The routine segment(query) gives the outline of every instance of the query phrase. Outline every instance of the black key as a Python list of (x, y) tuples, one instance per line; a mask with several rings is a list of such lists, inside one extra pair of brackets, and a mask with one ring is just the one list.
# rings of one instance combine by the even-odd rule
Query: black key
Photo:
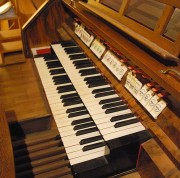
[(62, 67), (61, 69), (54, 69), (49, 71), (50, 73), (50, 75), (61, 74), (65, 73), (65, 71)]
[(121, 120), (129, 118), (134, 116), (134, 114), (132, 113), (127, 113), (129, 114), (118, 115), (120, 116), (115, 116), (110, 119), (111, 122), (115, 122)]
[(64, 76), (54, 76), (53, 78), (53, 82), (55, 82), (55, 84), (60, 84), (71, 83), (71, 81), (67, 75), (62, 75)]
[(78, 106), (80, 107), (71, 108), (67, 109), (66, 112), (67, 113), (75, 112), (79, 111), (86, 110), (86, 107), (84, 106)]
[(102, 100), (98, 103), (100, 104), (104, 104), (113, 102), (121, 100), (119, 97), (113, 97), (115, 98), (105, 99)]
[(73, 55), (69, 55), (70, 60), (75, 60), (85, 58), (86, 58), (88, 57), (84, 54), (77, 54)]
[(69, 106), (79, 104), (83, 103), (82, 102), (80, 99), (75, 101), (69, 102), (67, 102), (62, 105), (64, 106)]
[(98, 74), (99, 73), (96, 68), (91, 68), (93, 69), (83, 69), (79, 70), (79, 73), (82, 75), (80, 76), (85, 76), (94, 74)]
[(100, 140), (104, 139), (103, 138), (101, 135), (99, 136), (97, 136), (89, 138), (83, 139), (79, 142), (80, 144), (81, 145), (93, 142)]
[(73, 61), (74, 66), (75, 65), (78, 65), (87, 63), (91, 63), (92, 62), (88, 59), (82, 59), (84, 60)]
[(100, 82), (95, 82), (88, 85), (88, 88), (91, 88), (100, 86), (107, 85), (109, 83), (106, 81), (98, 81)]
[(78, 49), (82, 49), (80, 47), (76, 45), (77, 46), (67, 47), (69, 48), (64, 48), (64, 50), (69, 52), (70, 51), (77, 50)]
[(122, 100), (123, 101), (119, 101), (112, 103), (104, 104), (102, 107), (102, 109), (105, 109), (114, 107), (119, 106), (124, 104), (126, 103)]
[(87, 66), (88, 65), (89, 66), (93, 64), (90, 62), (82, 62), (80, 63), (74, 64), (74, 65), (76, 68), (81, 67), (82, 69), (83, 66)]
[(60, 63), (58, 64), (59, 63), (47, 66), (48, 69), (59, 68), (57, 67), (62, 67)]
[(124, 121), (116, 123), (114, 126), (116, 128), (122, 127), (128, 125), (133, 124), (139, 122), (139, 120), (137, 119), (132, 119), (130, 120)]
[(96, 126), (94, 122), (89, 122), (91, 123), (87, 123), (74, 126), (73, 130), (78, 130), (91, 127)]
[(96, 78), (95, 80), (88, 81), (86, 82), (87, 86), (89, 83), (89, 85), (94, 84), (105, 82), (107, 83), (107, 81), (106, 80), (102, 78), (103, 79), (99, 78), (100, 79)]
[(68, 119), (69, 118), (75, 117), (88, 114), (90, 113), (86, 110), (82, 111), (71, 113), (68, 115)]
[(55, 79), (54, 81), (55, 85), (64, 84), (71, 83), (70, 79), (65, 80)]
[(53, 76), (52, 79), (64, 80), (68, 80), (69, 79), (68, 75), (56, 75), (58, 76)]
[(88, 118), (80, 119), (72, 121), (71, 125), (75, 125), (88, 122), (92, 121), (94, 120), (90, 117)]
[(62, 103), (70, 102), (75, 101), (80, 99), (80, 97), (78, 96), (74, 96), (76, 97), (73, 97), (62, 99)]
[(62, 65), (59, 60), (55, 61), (46, 62), (46, 65), (49, 67), (53, 66), (62, 67)]
[(73, 41), (67, 40), (69, 41), (61, 41), (60, 43), (62, 47), (76, 46), (76, 43)]
[(93, 128), (86, 129), (77, 131), (76, 134), (76, 136), (82, 135), (90, 133), (97, 131), (98, 131), (98, 128), (97, 127), (93, 127)]
[(63, 95), (62, 94), (60, 98), (63, 99), (75, 97), (78, 97), (79, 96), (78, 93), (74, 93), (70, 94), (67, 94)]
[(76, 96), (76, 97), (67, 98), (63, 99), (62, 100), (63, 103), (76, 101), (79, 100), (81, 100), (80, 96)]
[(93, 81), (88, 81), (87, 80), (86, 85), (91, 85), (99, 83), (103, 83), (106, 82), (107, 84), (107, 81), (103, 79), (97, 79)]
[(99, 98), (105, 96), (113, 95), (116, 94), (115, 91), (108, 91), (110, 92), (99, 93), (94, 96), (95, 98)]
[(127, 109), (128, 109), (128, 106), (126, 105), (124, 106), (116, 107), (108, 109), (104, 112), (107, 114), (112, 113), (120, 111)]
[(59, 58), (55, 55), (51, 54), (47, 55), (44, 57), (45, 62), (46, 61), (57, 60)]
[(69, 56), (70, 60), (74, 61), (77, 60), (85, 58), (86, 58), (88, 57), (84, 54), (70, 54)]
[(64, 49), (67, 54), (79, 53), (83, 53), (82, 52), (81, 48), (77, 47), (73, 47), (71, 48), (66, 48)]
[(91, 145), (84, 146), (82, 150), (85, 151), (86, 151), (98, 148), (106, 145), (106, 144), (103, 140), (103, 142), (96, 143)]
[(73, 64), (76, 66), (84, 64), (92, 64), (92, 62), (88, 59), (82, 59), (84, 60), (73, 61)]
[(75, 89), (73, 85), (67, 85), (65, 86), (59, 86), (57, 87), (58, 93), (68, 92), (73, 91), (75, 91)]
[(92, 67), (93, 66), (92, 63), (86, 63), (88, 64), (83, 64), (76, 66), (76, 69), (82, 69), (88, 67)]
[(98, 76), (86, 77), (85, 76), (84, 81), (89, 82), (97, 80), (106, 80), (102, 77), (104, 76), (99, 75)]
[(92, 94), (97, 94), (98, 93), (105, 92), (113, 90), (115, 90), (111, 87), (104, 87), (106, 88), (94, 89), (92, 92)]

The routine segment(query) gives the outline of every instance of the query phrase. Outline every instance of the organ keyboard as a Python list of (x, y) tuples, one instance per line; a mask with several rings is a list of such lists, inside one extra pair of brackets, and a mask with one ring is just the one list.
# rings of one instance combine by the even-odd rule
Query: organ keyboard
[[(46, 134), (37, 139), (44, 147), (37, 146), (41, 151), (36, 156), (36, 160), (23, 161), (21, 165), (15, 165), (18, 169), (20, 167), (29, 177), (33, 174), (23, 168), (24, 166), (41, 164), (41, 168), (35, 168), (34, 176), (49, 177), (72, 177), (68, 160), (66, 160), (65, 147), (75, 177), (107, 177), (111, 175), (123, 174), (137, 167), (135, 175), (144, 178), (179, 177), (179, 149), (180, 145), (179, 138), (179, 117), (180, 85), (178, 76), (180, 48), (179, 23), (178, 25), (180, 1), (161, 0), (149, 1), (150, 0), (138, 1), (133, 0), (123, 1), (89, 0), (84, 2), (76, 0), (47, 0), (22, 28), (22, 37), (25, 57), (32, 58), (31, 48), (42, 47), (52, 44), (51, 54), (46, 54), (34, 56), (41, 80), (56, 123), (49, 117), (46, 122), (41, 118), (30, 120), (28, 130), (20, 123), (26, 134), (30, 130), (41, 131), (45, 128), (51, 128), (48, 132), (51, 136), (51, 129), (55, 129), (57, 134), (57, 125), (62, 138), (60, 147), (47, 148), (48, 142), (44, 144), (41, 138), (46, 136)], [(0, 170), (0, 175), (7, 177), (14, 177), (14, 167), (11, 173), (5, 170), (11, 169), (13, 162), (11, 158), (10, 165), (4, 164), (9, 154), (5, 154), (7, 144), (2, 142), (0, 150), (2, 156)], [(1, 124), (2, 141), (7, 141), (3, 130), (5, 127)], [(154, 138), (144, 142), (149, 136), (148, 130)], [(23, 157), (15, 154), (15, 162)], [(42, 152), (46, 153), (42, 159), (37, 159)], [(72, 40), (76, 41), (67, 43), (63, 40)], [(31, 128), (35, 120), (35, 128)], [(35, 139), (40, 135), (35, 133)], [(125, 133), (122, 129), (127, 128)], [(61, 41), (61, 43), (51, 43)], [(127, 177), (132, 177), (130, 173)], [(30, 150), (34, 151), (34, 147)]]
[[(52, 54), (41, 56), (35, 56), (34, 60), (40, 76), (49, 104), (67, 153), (71, 165), (75, 176), (80, 177), (92, 177), (109, 176), (115, 173), (121, 173), (135, 168), (139, 147), (141, 143), (149, 139), (151, 136), (141, 123), (136, 115), (129, 108), (126, 102), (114, 89), (106, 78), (101, 74), (93, 63), (76, 43), (72, 41), (63, 41), (59, 43), (51, 45), (52, 50)], [(112, 159), (116, 155), (118, 159)], [(126, 161), (125, 165), (120, 162)]]

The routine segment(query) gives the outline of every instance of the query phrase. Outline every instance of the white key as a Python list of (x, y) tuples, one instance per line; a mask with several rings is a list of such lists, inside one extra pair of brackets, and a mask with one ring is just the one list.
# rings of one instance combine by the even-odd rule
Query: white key
[(74, 145), (78, 145), (81, 143), (79, 143), (81, 140), (97, 136), (101, 136), (100, 135), (99, 131), (95, 131), (97, 132), (92, 132), (87, 134), (76, 136), (77, 135), (66, 136), (68, 137), (63, 137), (63, 142), (65, 147), (70, 147)]
[(74, 145), (70, 147), (66, 147), (66, 152), (67, 154), (78, 151), (82, 151), (83, 147), (86, 146), (91, 145), (97, 143), (103, 142), (103, 140), (97, 140), (99, 141), (95, 141), (95, 142), (82, 145), (78, 144), (79, 145)]
[(130, 129), (118, 131), (119, 132), (113, 132), (109, 134), (105, 135), (103, 135), (103, 136), (105, 140), (106, 141), (121, 137), (132, 134), (138, 132), (143, 131), (141, 130), (145, 130), (145, 129), (142, 125), (138, 125), (140, 126), (130, 128)]
[(139, 127), (139, 125), (141, 129), (142, 125), (142, 124), (138, 122), (139, 123), (136, 123), (132, 124), (117, 128), (113, 129), (115, 128), (110, 128), (102, 129), (101, 132), (103, 135), (104, 136), (110, 133), (116, 132), (120, 133), (125, 132), (128, 134), (128, 131), (129, 133), (131, 129), (135, 127)]
[[(58, 127), (59, 132), (60, 130), (61, 137), (70, 136), (68, 135), (73, 135), (78, 131), (70, 130), (62, 132), (61, 131), (62, 128), (60, 127)], [(96, 126), (92, 127), (91, 128), (96, 128)], [(90, 129), (90, 128), (86, 128), (89, 129)]]
[(84, 162), (90, 160), (100, 157), (104, 156), (109, 154), (109, 149), (106, 147), (102, 147), (100, 151), (92, 152), (94, 153), (89, 154), (79, 157), (72, 159), (69, 160), (71, 165), (73, 165)]

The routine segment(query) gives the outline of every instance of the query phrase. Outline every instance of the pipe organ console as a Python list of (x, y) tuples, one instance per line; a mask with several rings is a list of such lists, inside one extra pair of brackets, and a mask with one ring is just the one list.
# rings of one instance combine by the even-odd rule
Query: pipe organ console
[[(171, 28), (167, 25), (171, 18), (175, 19), (179, 17), (180, 2), (174, 1), (165, 1), (157, 0), (152, 2), (148, 0), (139, 2), (132, 0), (112, 1), (112, 4), (105, 0), (76, 1), (72, 0), (57, 0), (46, 2), (34, 17), (28, 23), (23, 26), (22, 33), (25, 55), (33, 58), (34, 66), (44, 90), (45, 95), (65, 149), (73, 177), (84, 178), (99, 177), (119, 177), (137, 171), (142, 178), (172, 177), (178, 177), (180, 157), (179, 131), (180, 125), (179, 117), (180, 95), (179, 91), (180, 87), (179, 78), (180, 32), (174, 31), (171, 37)], [(142, 24), (147, 22), (142, 18), (152, 15), (152, 19), (156, 19), (156, 23)], [(161, 14), (154, 18), (153, 13), (153, 7), (159, 8)], [(147, 15), (148, 4), (152, 9), (152, 14)], [(142, 13), (140, 17), (136, 18), (136, 12)], [(48, 21), (43, 21), (46, 16)], [(144, 21), (138, 23), (139, 19)], [(47, 31), (52, 28), (52, 32)]]
[(75, 177), (104, 177), (113, 175), (115, 173), (127, 171), (134, 169), (137, 161), (139, 147), (141, 143), (152, 137), (140, 122), (137, 116), (128, 106), (125, 100), (116, 92), (107, 79), (103, 76), (81, 48), (73, 41), (63, 41), (59, 43), (51, 45), (52, 49), (52, 54), (45, 55), (44, 57), (36, 55), (34, 59), (53, 115), (62, 139)]

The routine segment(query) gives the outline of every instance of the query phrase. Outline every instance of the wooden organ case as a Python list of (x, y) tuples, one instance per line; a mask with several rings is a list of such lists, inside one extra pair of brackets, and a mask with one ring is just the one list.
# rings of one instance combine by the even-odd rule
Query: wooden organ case
[[(179, 11), (180, 5), (179, 1), (159, 0), (152, 1), (148, 0), (144, 1), (126, 0), (109, 2), (105, 0), (73, 1), (75, 0), (49, 0), (44, 3), (39, 11), (23, 26), (22, 33), (25, 56), (34, 58), (43, 86), (45, 87), (43, 76), (45, 74), (40, 71), (43, 65), (40, 61), (46, 61), (49, 55), (56, 56), (75, 85), (78, 80), (67, 70), (72, 70), (71, 63), (66, 61), (67, 56), (63, 56), (66, 47), (77, 46), (73, 48), (80, 48), (89, 60), (91, 60), (99, 74), (108, 81), (109, 87), (113, 88), (116, 94), (121, 97), (131, 111), (131, 113), (145, 129), (146, 134), (141, 138), (138, 131), (134, 131), (135, 135), (126, 140), (128, 133), (117, 142), (111, 142), (104, 136), (102, 136), (108, 146), (110, 145), (109, 154), (115, 152), (115, 156), (110, 156), (106, 155), (107, 159), (99, 159), (86, 164), (86, 161), (79, 166), (70, 161), (73, 175), (76, 177), (110, 177), (108, 176), (120, 177), (124, 174), (130, 175), (131, 171), (137, 171), (141, 177), (147, 178), (168, 177), (179, 177), (179, 172), (180, 154), (179, 150), (180, 144), (179, 132), (180, 126), (179, 116), (180, 98), (180, 72), (179, 68), (180, 44), (180, 34), (178, 30), (168, 26), (180, 17)], [(41, 47), (46, 48), (50, 46), (50, 54), (32, 54), (31, 48), (41, 51)], [(124, 158), (132, 154), (132, 149), (136, 149), (135, 158), (132, 165)], [(44, 88), (47, 98), (50, 102), (50, 107), (56, 123), (61, 135), (60, 121), (56, 121), (56, 115), (54, 115), (54, 110), (51, 106), (51, 102), (48, 98), (48, 94)], [(152, 14), (145, 11), (152, 7)], [(100, 119), (106, 124), (104, 115)], [(132, 146), (134, 142), (138, 144), (138, 148)], [(75, 89), (81, 93), (81, 88), (75, 87)], [(123, 151), (116, 146), (123, 145)], [(155, 13), (151, 20), (146, 20)], [(92, 106), (92, 110), (96, 110), (96, 106)], [(81, 100), (86, 104), (86, 98)], [(65, 49), (58, 49), (58, 45)], [(112, 108), (114, 103), (109, 102)], [(99, 88), (95, 91), (99, 91), (103, 88)], [(82, 164), (86, 167), (81, 169)], [(136, 13), (142, 14), (139, 17)], [(156, 17), (157, 8), (159, 10)], [(117, 115), (112, 115), (114, 119)], [(108, 163), (112, 164), (108, 168)], [(96, 78), (93, 78), (97, 84)], [(101, 133), (101, 129), (97, 126)], [(120, 159), (116, 159), (119, 155)]]

